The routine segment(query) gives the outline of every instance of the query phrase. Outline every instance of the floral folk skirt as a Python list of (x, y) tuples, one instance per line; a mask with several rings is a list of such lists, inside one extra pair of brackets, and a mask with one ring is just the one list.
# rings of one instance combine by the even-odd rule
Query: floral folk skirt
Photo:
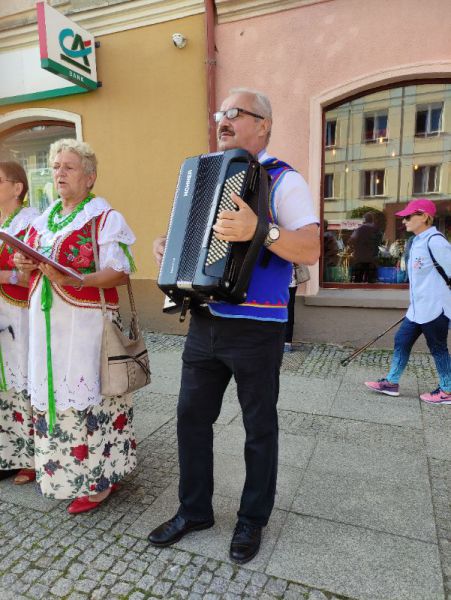
[(34, 447), (33, 430), (32, 411), (29, 397), (25, 391), (18, 392), (13, 389), (5, 392), (0, 392), (0, 470), (18, 469), (25, 468), (34, 468)]
[(101, 492), (119, 481), (136, 467), (136, 442), (133, 430), (132, 394), (121, 396), (104, 398), (101, 404), (81, 411), (72, 408), (62, 411), (57, 411), (57, 419), (51, 435), (48, 430), (47, 413), (38, 411), (33, 406), (33, 417), (35, 433), (35, 460), (38, 483), (44, 496), (54, 499), (71, 499), (82, 496)]

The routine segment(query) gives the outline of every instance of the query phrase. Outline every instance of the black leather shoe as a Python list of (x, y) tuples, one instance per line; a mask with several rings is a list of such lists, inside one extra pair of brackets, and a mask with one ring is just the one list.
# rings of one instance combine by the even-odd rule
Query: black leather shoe
[(239, 564), (243, 564), (253, 559), (257, 554), (260, 548), (262, 527), (256, 526), (252, 526), (242, 522), (238, 522), (235, 528), (231, 543), (229, 555), (232, 561)]
[(214, 525), (214, 519), (203, 521), (195, 521), (185, 520), (181, 515), (175, 515), (173, 518), (163, 523), (149, 534), (148, 539), (153, 546), (160, 547), (166, 547), (171, 545), (178, 541), (187, 534), (193, 531), (197, 531), (210, 528)]

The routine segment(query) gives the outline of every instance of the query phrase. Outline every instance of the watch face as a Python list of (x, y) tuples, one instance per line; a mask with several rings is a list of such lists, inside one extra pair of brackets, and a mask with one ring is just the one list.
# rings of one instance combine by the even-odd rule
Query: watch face
[(279, 238), (280, 234), (278, 227), (271, 227), (269, 231), (269, 236), (272, 241), (276, 241)]

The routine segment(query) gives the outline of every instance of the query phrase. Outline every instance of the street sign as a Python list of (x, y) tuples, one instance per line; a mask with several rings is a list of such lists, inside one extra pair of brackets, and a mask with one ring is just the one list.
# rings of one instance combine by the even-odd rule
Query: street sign
[(87, 89), (94, 89), (98, 88), (96, 65), (94, 36), (50, 6), (44, 0), (36, 3), (41, 64), (42, 68), (47, 70)]

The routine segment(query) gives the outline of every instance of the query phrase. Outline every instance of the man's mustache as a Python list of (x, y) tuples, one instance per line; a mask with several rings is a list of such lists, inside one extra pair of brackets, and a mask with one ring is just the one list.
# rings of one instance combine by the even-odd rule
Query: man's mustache
[(234, 135), (234, 131), (232, 128), (225, 126), (221, 127), (219, 130), (218, 136), (222, 135), (224, 133), (228, 133), (232, 135)]

